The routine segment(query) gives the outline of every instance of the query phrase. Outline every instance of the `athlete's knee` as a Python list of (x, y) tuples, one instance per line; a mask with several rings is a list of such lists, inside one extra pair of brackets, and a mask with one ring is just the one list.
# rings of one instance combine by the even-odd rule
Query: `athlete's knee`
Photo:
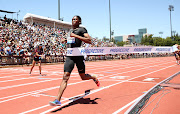
[(68, 81), (70, 77), (70, 73), (64, 73), (63, 78), (64, 81)]
[(41, 62), (39, 62), (38, 65), (41, 66)]

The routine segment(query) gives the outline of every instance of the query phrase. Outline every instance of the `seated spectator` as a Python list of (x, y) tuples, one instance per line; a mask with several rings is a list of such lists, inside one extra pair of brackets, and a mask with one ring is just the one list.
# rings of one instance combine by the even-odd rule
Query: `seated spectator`
[(25, 63), (29, 64), (30, 62), (30, 58), (31, 54), (27, 51), (29, 50), (25, 50), (24, 55), (24, 63)]
[(12, 55), (10, 47), (10, 44), (7, 44), (9, 45), (5, 48), (5, 52), (7, 56), (11, 56)]
[(19, 56), (23, 56), (24, 54), (24, 48), (22, 47), (20, 47)]

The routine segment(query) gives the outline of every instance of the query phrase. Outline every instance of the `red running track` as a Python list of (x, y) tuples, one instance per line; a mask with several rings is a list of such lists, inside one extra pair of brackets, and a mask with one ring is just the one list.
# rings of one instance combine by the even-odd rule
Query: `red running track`
[[(75, 68), (68, 83), (68, 86), (63, 95), (61, 107), (55, 107), (49, 106), (48, 102), (54, 100), (59, 88), (60, 83), (62, 79), (63, 71), (63, 64), (53, 65), (42, 65), (42, 72), (45, 76), (38, 76), (39, 71), (37, 65), (34, 69), (31, 76), (28, 75), (30, 67), (25, 67), (3, 68), (0, 69), (0, 108), (1, 106), (0, 114), (14, 114), (19, 113), (23, 114), (28, 113), (34, 114), (41, 113), (67, 113), (90, 114), (94, 113), (99, 114), (105, 114), (116, 113), (123, 114), (135, 101), (139, 97), (159, 82), (172, 75), (179, 71), (180, 66), (175, 63), (174, 57), (161, 57), (159, 58), (144, 58), (140, 59), (120, 60), (106, 61), (90, 62), (86, 62), (86, 73), (99, 75), (99, 79), (101, 83), (101, 87), (99, 89), (92, 80), (82, 81), (78, 75), (77, 69)], [(72, 101), (77, 98), (79, 100)], [(165, 111), (161, 113), (167, 113)]]

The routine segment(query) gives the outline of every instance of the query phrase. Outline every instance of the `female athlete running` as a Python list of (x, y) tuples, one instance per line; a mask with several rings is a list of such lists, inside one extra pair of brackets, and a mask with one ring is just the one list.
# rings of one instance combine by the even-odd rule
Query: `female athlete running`
[[(67, 83), (70, 77), (70, 75), (73, 69), (75, 64), (76, 64), (79, 74), (82, 80), (86, 80), (93, 79), (95, 83), (96, 83), (99, 88), (100, 84), (96, 76), (88, 74), (85, 74), (85, 61), (83, 56), (66, 56), (66, 60), (64, 66), (64, 73), (62, 81), (60, 85), (59, 91), (57, 97), (58, 98), (53, 101), (48, 103), (52, 106), (60, 106), (61, 104), (60, 100), (61, 100), (62, 95), (67, 86)], [(76, 48), (81, 46), (82, 41), (86, 43), (92, 44), (91, 43), (91, 38), (88, 33), (86, 29), (83, 27), (78, 26), (81, 24), (81, 17), (79, 16), (74, 16), (72, 19), (72, 25), (73, 29), (70, 30), (68, 34), (69, 34), (67, 38), (67, 48)]]

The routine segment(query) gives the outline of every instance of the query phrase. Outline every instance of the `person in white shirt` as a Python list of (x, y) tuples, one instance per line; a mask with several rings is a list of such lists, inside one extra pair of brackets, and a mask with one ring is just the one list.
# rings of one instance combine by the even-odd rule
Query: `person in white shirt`
[(176, 63), (179, 64), (179, 57), (178, 52), (179, 54), (178, 45), (179, 44), (176, 44), (172, 46), (172, 51), (174, 54), (176, 59)]

